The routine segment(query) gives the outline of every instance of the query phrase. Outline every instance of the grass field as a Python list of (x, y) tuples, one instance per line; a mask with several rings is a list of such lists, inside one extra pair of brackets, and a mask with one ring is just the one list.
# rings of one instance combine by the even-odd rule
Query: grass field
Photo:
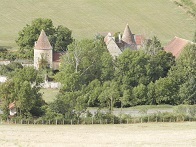
[(0, 142), (1, 146), (37, 146), (41, 147), (63, 146), (70, 146), (68, 147), (77, 146), (86, 146), (93, 147), (91, 146), (100, 147), (108, 147), (121, 146), (119, 147), (128, 146), (168, 146), (173, 146), (171, 147), (180, 146), (196, 146), (196, 122), (189, 122), (187, 123), (145, 123), (141, 124), (119, 125), (63, 125), (59, 126), (35, 125), (0, 125)]
[(41, 93), (44, 95), (42, 96), (44, 100), (48, 103), (48, 102), (52, 102), (55, 98), (57, 95), (59, 91), (58, 89), (41, 89), (40, 92)]
[(170, 0), (109, 0), (105, 1), (101, 0), (74, 0), (76, 1), (68, 0), (45, 0), (47, 1), (39, 0), (10, 0), (9, 2), (6, 0), (1, 0), (0, 7), (0, 46), (12, 46), (16, 48), (15, 40), (19, 31), (27, 24), (28, 24), (35, 18), (41, 17), (42, 18), (49, 18), (53, 20), (55, 26), (60, 25), (66, 26), (72, 30), (74, 38), (80, 39), (85, 38), (92, 38), (98, 32), (109, 32), (107, 31), (116, 32), (123, 32), (126, 23), (129, 23), (131, 29), (133, 33), (140, 34), (157, 35), (164, 44), (171, 40), (174, 36), (178, 36), (187, 39), (192, 40), (193, 33), (196, 27), (196, 21), (188, 15), (186, 13), (184, 10), (178, 7)]

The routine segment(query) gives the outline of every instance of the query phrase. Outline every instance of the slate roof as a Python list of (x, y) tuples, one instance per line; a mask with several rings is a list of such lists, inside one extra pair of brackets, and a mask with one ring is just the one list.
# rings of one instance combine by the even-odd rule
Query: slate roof
[(166, 52), (170, 52), (174, 55), (172, 56), (178, 57), (185, 46), (189, 43), (192, 43), (189, 41), (175, 36), (164, 48), (164, 49)]
[(33, 48), (38, 49), (50, 49), (51, 51), (52, 47), (49, 41), (47, 36), (46, 35), (44, 30), (42, 30), (38, 39), (36, 43), (35, 41), (35, 47)]
[(131, 31), (128, 24), (127, 24), (124, 31), (122, 38), (122, 41), (130, 45), (135, 44), (134, 38), (132, 33), (131, 32)]

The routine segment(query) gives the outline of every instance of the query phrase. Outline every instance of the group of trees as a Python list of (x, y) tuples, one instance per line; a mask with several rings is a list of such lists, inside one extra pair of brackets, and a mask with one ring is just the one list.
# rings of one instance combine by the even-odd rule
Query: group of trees
[(15, 68), (15, 70), (11, 70), (9, 76), (8, 80), (4, 83), (0, 84), (0, 97), (1, 109), (4, 113), (5, 118), (9, 115), (9, 107), (8, 107), (10, 103), (16, 102), (15, 106), (17, 110), (17, 115), (23, 117), (37, 116), (41, 116), (44, 113), (41, 107), (45, 102), (43, 101), (41, 93), (39, 93), (40, 87), (40, 83), (42, 82), (42, 78), (38, 71), (37, 71), (31, 67), (17, 67), (19, 68)]
[(0, 96), (1, 108), (6, 116), (8, 113), (8, 106), (11, 102), (16, 101), (16, 106), (18, 114), (23, 117), (36, 116), (43, 115), (49, 119), (59, 115), (66, 116), (68, 119), (74, 117), (79, 118), (81, 114), (85, 111), (87, 107), (96, 107), (103, 108), (107, 107), (109, 111), (113, 111), (113, 107), (126, 107), (138, 105), (150, 105), (169, 104), (173, 105), (184, 104), (196, 104), (196, 88), (196, 63), (195, 59), (196, 51), (196, 44), (190, 44), (186, 46), (178, 59), (174, 58), (171, 53), (166, 53), (157, 37), (145, 41), (143, 47), (138, 50), (125, 49), (122, 54), (114, 59), (108, 52), (102, 37), (100, 36), (90, 40), (86, 39), (79, 41), (73, 40), (70, 30), (62, 26), (54, 27), (50, 19), (35, 19), (32, 24), (26, 26), (23, 30), (19, 32), (19, 36), (17, 40), (21, 53), (25, 53), (25, 57), (32, 57), (32, 51), (34, 43), (37, 39), (41, 29), (44, 29), (55, 51), (68, 51), (61, 58), (60, 71), (55, 75), (55, 79), (62, 84), (59, 94), (53, 102), (49, 104), (45, 104), (39, 91), (43, 76), (43, 71), (37, 71), (29, 67), (23, 67), (17, 63), (12, 63), (6, 66), (0, 66), (2, 75), (8, 75), (8, 80), (4, 83), (0, 85)]
[[(171, 53), (166, 53), (161, 46), (160, 42), (155, 36), (151, 40), (147, 41), (145, 47), (139, 50), (134, 50), (126, 49), (120, 56), (115, 59), (113, 59), (100, 39), (90, 40), (83, 40), (79, 42), (73, 42), (68, 48), (68, 53), (63, 56), (61, 62), (61, 67), (60, 72), (56, 75), (56, 79), (63, 85), (57, 98), (51, 105), (51, 110), (61, 114), (70, 116), (74, 111), (78, 116), (85, 111), (87, 107), (101, 107), (99, 108), (107, 107), (111, 112), (114, 107), (125, 107), (139, 105), (150, 105), (169, 104), (173, 105), (182, 104), (195, 104), (196, 91), (195, 78), (196, 75), (195, 70), (195, 62), (194, 56), (196, 52), (196, 45), (191, 44), (186, 47), (179, 58), (175, 59)], [(58, 107), (59, 103), (65, 107)]]

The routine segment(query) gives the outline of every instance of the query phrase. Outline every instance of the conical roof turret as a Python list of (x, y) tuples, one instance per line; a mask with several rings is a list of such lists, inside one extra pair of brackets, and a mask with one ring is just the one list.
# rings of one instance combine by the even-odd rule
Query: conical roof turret
[(35, 47), (33, 48), (38, 49), (52, 49), (52, 47), (49, 41), (47, 36), (46, 35), (44, 30), (42, 28), (42, 30), (37, 41), (36, 43), (35, 41)]
[(131, 31), (128, 24), (127, 24), (124, 31), (122, 38), (122, 41), (130, 45), (135, 44), (134, 38), (132, 33), (131, 32)]

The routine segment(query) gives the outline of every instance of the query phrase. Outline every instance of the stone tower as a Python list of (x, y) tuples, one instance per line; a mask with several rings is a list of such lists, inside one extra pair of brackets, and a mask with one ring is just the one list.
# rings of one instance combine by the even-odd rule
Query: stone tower
[(53, 64), (53, 53), (52, 49), (53, 50), (51, 45), (46, 35), (44, 30), (42, 30), (38, 39), (36, 43), (35, 41), (34, 52), (34, 67), (35, 69), (39, 69), (39, 67), (41, 63), (41, 62), (45, 61), (45, 63), (46, 63), (48, 67), (52, 68)]
[(127, 24), (124, 31), (122, 38), (122, 40), (124, 44), (124, 48), (127, 48), (136, 49), (136, 45), (134, 37), (134, 35), (132, 34), (128, 24)]

